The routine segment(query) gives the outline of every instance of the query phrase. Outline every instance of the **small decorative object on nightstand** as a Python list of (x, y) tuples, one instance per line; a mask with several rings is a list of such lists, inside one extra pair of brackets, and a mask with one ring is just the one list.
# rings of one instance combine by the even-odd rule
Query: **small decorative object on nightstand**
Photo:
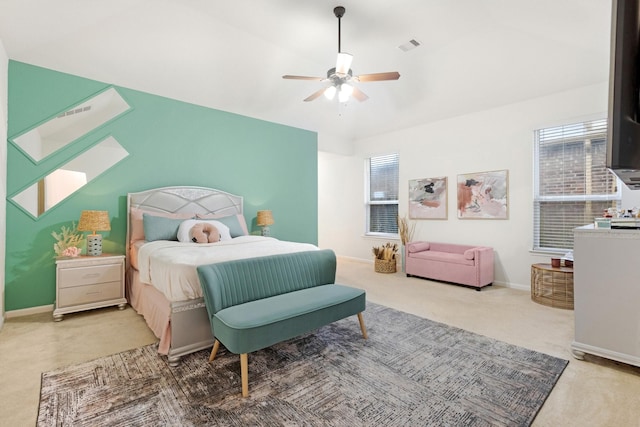
[(61, 321), (64, 314), (86, 310), (117, 305), (119, 309), (124, 309), (126, 305), (124, 281), (124, 255), (113, 255), (103, 254), (99, 256), (82, 256), (71, 258), (57, 258), (56, 263), (56, 298), (53, 316), (55, 321)]
[(96, 231), (110, 231), (110, 224), (108, 211), (84, 210), (81, 215), (77, 229), (80, 231), (90, 231), (93, 233), (87, 236), (87, 255), (94, 256), (98, 256), (102, 254), (102, 236), (96, 233)]
[(78, 233), (75, 223), (72, 223), (72, 227), (62, 226), (60, 233), (53, 231), (52, 235), (56, 241), (54, 245), (54, 251), (57, 256), (74, 257), (80, 255), (81, 250), (79, 246), (80, 246), (83, 237)]
[(270, 236), (270, 231), (269, 226), (274, 224), (274, 219), (271, 210), (261, 210), (257, 212), (257, 225), (262, 227), (262, 236)]

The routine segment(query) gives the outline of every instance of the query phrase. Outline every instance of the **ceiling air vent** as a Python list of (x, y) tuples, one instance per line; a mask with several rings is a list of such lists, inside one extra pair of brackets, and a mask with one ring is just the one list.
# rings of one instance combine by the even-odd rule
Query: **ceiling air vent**
[(67, 116), (83, 112), (91, 110), (91, 106), (84, 106), (86, 107), (79, 108), (72, 110), (67, 111), (58, 115), (57, 118), (61, 118)]
[(412, 39), (407, 42), (397, 47), (404, 52), (414, 49), (419, 46), (421, 45), (421, 43), (414, 39)]

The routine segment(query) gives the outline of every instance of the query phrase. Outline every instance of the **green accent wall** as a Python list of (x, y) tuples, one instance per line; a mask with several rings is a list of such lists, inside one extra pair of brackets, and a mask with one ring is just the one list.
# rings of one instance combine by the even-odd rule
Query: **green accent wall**
[[(212, 187), (244, 196), (245, 220), (253, 233), (260, 233), (255, 224), (256, 210), (271, 209), (276, 220), (270, 231), (275, 238), (317, 244), (317, 133), (178, 101), (122, 87), (114, 86), (133, 109), (76, 141), (36, 165), (8, 140), (5, 305), (7, 311), (51, 304), (55, 301), (55, 269), (52, 232), (78, 221), (81, 210), (109, 210), (112, 230), (103, 234), (103, 251), (124, 254), (126, 229), (126, 193), (173, 185), (192, 185)], [(13, 61), (9, 61), (8, 126), (9, 139), (77, 104), (112, 85)], [(9, 200), (12, 196), (109, 135), (114, 136), (130, 155), (37, 219), (26, 213)]]

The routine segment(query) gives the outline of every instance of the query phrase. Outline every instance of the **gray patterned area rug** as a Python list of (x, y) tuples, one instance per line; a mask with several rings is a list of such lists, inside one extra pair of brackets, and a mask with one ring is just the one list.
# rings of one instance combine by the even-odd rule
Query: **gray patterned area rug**
[(249, 355), (249, 398), (241, 398), (239, 357), (221, 348), (214, 362), (208, 363), (209, 350), (205, 350), (186, 356), (179, 367), (171, 368), (151, 345), (43, 374), (38, 419), (39, 426), (216, 426), (250, 425), (255, 426), (367, 426), (374, 425), (407, 426), (527, 426), (531, 424), (568, 362), (563, 360), (378, 305), (369, 303), (364, 315), (370, 339), (363, 340), (356, 317), (345, 319), (311, 333)]

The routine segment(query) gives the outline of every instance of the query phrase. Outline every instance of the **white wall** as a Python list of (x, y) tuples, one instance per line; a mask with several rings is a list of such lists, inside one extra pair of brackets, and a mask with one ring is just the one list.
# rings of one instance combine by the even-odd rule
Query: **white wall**
[[(8, 84), (8, 56), (0, 39), (0, 142), (0, 175), (0, 200), (6, 200), (7, 150), (6, 142), (7, 140), (7, 123), (8, 119), (7, 106)], [(6, 203), (0, 204), (0, 330), (4, 322), (5, 311), (4, 306), (5, 260), (6, 248), (5, 250), (6, 232)]]
[[(407, 129), (358, 141), (354, 145), (354, 155), (319, 153), (319, 246), (334, 249), (338, 255), (371, 260), (371, 247), (379, 244), (380, 240), (364, 237), (364, 159), (372, 155), (398, 151), (400, 155), (400, 216), (407, 214), (408, 198), (408, 180), (444, 176), (448, 177), (448, 220), (417, 220), (414, 240), (425, 240), (487, 245), (494, 248), (496, 256), (496, 283), (523, 289), (530, 289), (530, 264), (549, 261), (549, 254), (532, 254), (532, 229), (533, 129), (606, 116), (608, 93), (608, 84), (604, 82), (595, 85)], [(456, 205), (456, 181), (459, 174), (504, 169), (509, 170), (509, 220), (457, 220)], [(640, 206), (640, 194), (634, 201), (624, 201), (623, 207)]]

